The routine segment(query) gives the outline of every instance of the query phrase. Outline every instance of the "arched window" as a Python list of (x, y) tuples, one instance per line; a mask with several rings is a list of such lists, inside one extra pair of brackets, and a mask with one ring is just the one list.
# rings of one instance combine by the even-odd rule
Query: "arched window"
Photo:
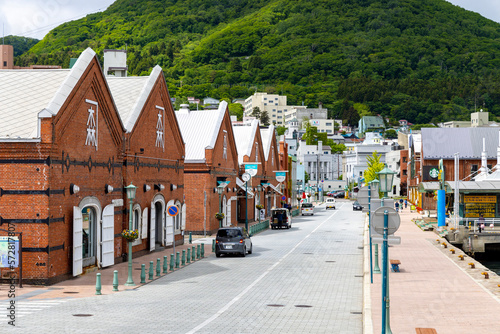
[(140, 244), (142, 241), (141, 236), (142, 238), (142, 212), (140, 204), (136, 203), (133, 207), (132, 216), (132, 228), (133, 230), (137, 230), (138, 232), (139, 237), (133, 243), (133, 245)]

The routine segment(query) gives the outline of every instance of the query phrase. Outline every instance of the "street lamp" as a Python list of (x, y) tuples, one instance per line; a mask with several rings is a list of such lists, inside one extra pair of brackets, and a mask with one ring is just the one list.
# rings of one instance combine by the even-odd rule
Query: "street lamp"
[[(371, 220), (372, 216), (371, 209), (371, 197), (372, 192), (377, 194), (378, 197), (378, 193), (380, 182), (376, 178), (368, 183), (369, 187), (369, 223), (370, 227), (369, 231), (370, 237), (370, 244), (372, 243), (371, 232)], [(372, 244), (375, 248), (374, 256), (375, 256), (373, 268), (373, 273), (379, 274), (381, 273), (379, 265), (378, 252), (378, 244)], [(372, 247), (370, 247), (370, 257), (372, 252)]]
[[(217, 192), (219, 196), (219, 213), (222, 213), (221, 196), (224, 190), (224, 187), (221, 185), (220, 185), (215, 188), (217, 188)], [(219, 228), (223, 227), (222, 226), (222, 220), (219, 220)]]
[(384, 193), (384, 197), (387, 197), (387, 193), (392, 190), (393, 181), (394, 175), (397, 173), (390, 170), (386, 165), (381, 171), (376, 173), (379, 177), (380, 185), (380, 191)]
[[(129, 200), (130, 205), (129, 216), (129, 230), (133, 229), (132, 223), (133, 207), (133, 200), (135, 199), (136, 191), (137, 187), (135, 186), (131, 183), (130, 185), (125, 187), (126, 191), (127, 197)], [(135, 286), (132, 275), (132, 240), (129, 240), (128, 243), (129, 248), (128, 253), (128, 277), (125, 286)]]

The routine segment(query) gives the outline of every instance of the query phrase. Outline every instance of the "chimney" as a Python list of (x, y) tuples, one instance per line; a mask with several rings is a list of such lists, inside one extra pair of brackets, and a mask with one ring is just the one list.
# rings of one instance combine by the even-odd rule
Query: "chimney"
[(483, 150), (481, 154), (481, 173), (487, 173), (487, 154), (485, 144), (485, 138), (483, 138)]
[(180, 107), (179, 112), (184, 114), (188, 114), (190, 113), (189, 104), (181, 104)]

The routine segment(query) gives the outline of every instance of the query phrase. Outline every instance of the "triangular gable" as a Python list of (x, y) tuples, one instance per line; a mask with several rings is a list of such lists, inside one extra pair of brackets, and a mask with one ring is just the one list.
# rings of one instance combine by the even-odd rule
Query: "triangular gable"
[[(219, 136), (224, 129), (227, 133), (227, 140), (226, 144), (228, 149), (231, 151), (231, 155), (233, 158), (233, 165), (237, 170), (239, 165), (238, 160), (238, 155), (236, 143), (232, 125), (228, 109), (228, 105), (226, 101), (222, 101), (219, 105), (218, 111), (221, 116), (221, 123), (217, 127), (216, 131), (214, 134), (215, 140), (220, 137), (222, 141), (224, 136)], [(216, 147), (216, 142), (213, 142), (212, 147)]]
[[(82, 145), (99, 147), (100, 132), (109, 129), (110, 138), (116, 146), (121, 147), (123, 136), (124, 128), (115, 106), (98, 60), (96, 54), (90, 49), (86, 49), (78, 59), (70, 73), (58, 91), (40, 117), (50, 117), (49, 113), (54, 116), (54, 125), (56, 138), (61, 138), (68, 130), (71, 136), (75, 135), (75, 140)], [(78, 114), (84, 107), (89, 114), (81, 119), (77, 130), (78, 135), (74, 134), (76, 124), (74, 124)], [(88, 134), (95, 130), (93, 138)]]

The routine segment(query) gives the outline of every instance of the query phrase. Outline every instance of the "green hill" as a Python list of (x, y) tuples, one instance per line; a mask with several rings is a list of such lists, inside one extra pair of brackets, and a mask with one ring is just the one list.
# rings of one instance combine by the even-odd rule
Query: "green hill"
[(309, 1), (287, 0), (180, 0), (176, 1), (118, 0), (104, 12), (61, 25), (16, 60), (21, 66), (31, 63), (68, 65), (70, 57), (76, 57), (85, 47), (92, 47), (100, 56), (106, 48), (127, 48), (129, 73), (133, 75), (147, 74), (156, 63), (164, 68), (171, 95), (180, 97), (193, 96), (199, 97), (234, 98), (247, 97), (256, 90), (287, 95), (289, 104), (305, 104), (313, 108), (320, 102), (329, 109), (331, 117), (340, 117), (353, 125), (361, 115), (382, 114), (397, 119), (405, 118), (414, 123), (421, 123), (468, 119), (470, 111), (478, 106), (500, 117), (499, 67), (500, 63), (500, 25), (442, 0), (321, 0)]

